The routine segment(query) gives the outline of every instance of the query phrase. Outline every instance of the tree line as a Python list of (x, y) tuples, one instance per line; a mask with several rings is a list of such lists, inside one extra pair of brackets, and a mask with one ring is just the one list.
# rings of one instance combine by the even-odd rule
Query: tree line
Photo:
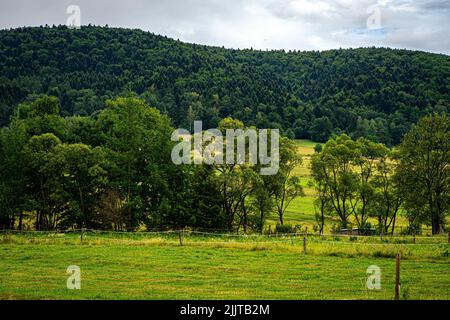
[[(43, 230), (89, 228), (110, 230), (167, 229), (190, 227), (208, 229), (249, 232), (254, 231), (262, 232), (265, 220), (275, 207), (281, 222), (288, 203), (303, 192), (298, 179), (290, 174), (301, 160), (296, 151), (295, 142), (285, 137), (280, 138), (280, 169), (275, 176), (260, 176), (258, 167), (247, 164), (225, 165), (174, 165), (171, 160), (171, 152), (175, 142), (170, 140), (174, 129), (169, 118), (133, 95), (106, 101), (106, 108), (95, 116), (89, 117), (76, 116), (60, 117), (60, 106), (57, 97), (43, 96), (30, 103), (20, 104), (15, 111), (10, 126), (0, 129), (0, 171), (2, 178), (0, 185), (0, 227), (23, 229), (28, 221), (28, 228)], [(219, 129), (246, 129), (241, 121), (226, 117), (219, 124)]]
[[(86, 228), (123, 231), (186, 228), (251, 232), (263, 232), (267, 217), (275, 215), (278, 219), (277, 232), (296, 231), (283, 220), (286, 210), (293, 200), (304, 195), (301, 181), (292, 171), (302, 163), (295, 141), (281, 136), (279, 146), (280, 162), (278, 174), (261, 176), (259, 165), (241, 164), (229, 164), (175, 165), (171, 160), (171, 153), (175, 142), (170, 139), (174, 129), (170, 118), (155, 108), (150, 107), (134, 93), (128, 96), (107, 100), (105, 109), (92, 116), (60, 116), (61, 108), (57, 97), (44, 95), (31, 102), (22, 103), (15, 109), (9, 126), (0, 129), (0, 228), (45, 230)], [(450, 158), (449, 119), (444, 115), (435, 114), (424, 118), (409, 132), (397, 148), (392, 149), (363, 137), (355, 140), (344, 134), (332, 138), (324, 145), (318, 145), (311, 161), (312, 184), (316, 191), (317, 222), (322, 232), (326, 216), (337, 218), (343, 228), (354, 222), (362, 229), (368, 228), (368, 219), (375, 217), (379, 227), (386, 233), (394, 229), (399, 211), (407, 217), (412, 230), (424, 223), (432, 225), (433, 233), (441, 232), (449, 212)], [(219, 121), (218, 129), (223, 132), (227, 129), (249, 130), (242, 121), (228, 117)]]
[(351, 217), (363, 233), (372, 227), (369, 218), (375, 218), (380, 232), (386, 234), (394, 232), (399, 211), (408, 219), (408, 233), (419, 233), (422, 223), (431, 226), (433, 235), (443, 231), (450, 210), (450, 124), (448, 116), (435, 114), (423, 118), (407, 133), (398, 147), (391, 149), (380, 143), (373, 142), (366, 138), (352, 139), (345, 134), (332, 138), (312, 156), (311, 167), (313, 182), (317, 195), (315, 205), (317, 212), (316, 216), (321, 232), (323, 229), (325, 216), (335, 217), (339, 222), (339, 227), (348, 228)]

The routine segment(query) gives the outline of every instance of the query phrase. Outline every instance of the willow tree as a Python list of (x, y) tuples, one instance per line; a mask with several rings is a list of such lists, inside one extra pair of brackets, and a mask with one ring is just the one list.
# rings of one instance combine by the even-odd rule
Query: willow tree
[(338, 217), (343, 228), (347, 228), (349, 221), (349, 217), (353, 214), (355, 214), (358, 203), (358, 174), (353, 170), (354, 165), (360, 154), (357, 143), (348, 136), (344, 134), (328, 141), (321, 152), (317, 153), (312, 156), (311, 165), (312, 175), (319, 193), (322, 197), (321, 204), (329, 206), (329, 215)]

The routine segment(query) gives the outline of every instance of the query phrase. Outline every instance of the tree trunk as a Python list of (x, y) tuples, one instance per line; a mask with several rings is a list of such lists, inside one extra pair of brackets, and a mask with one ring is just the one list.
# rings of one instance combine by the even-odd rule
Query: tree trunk
[(20, 212), (19, 217), (19, 221), (18, 230), (22, 231), (23, 223), (23, 214), (24, 213)]
[(263, 234), (264, 220), (264, 210), (260, 210), (260, 232), (261, 236)]
[(438, 234), (440, 233), (441, 229), (440, 223), (439, 214), (433, 210), (432, 215), (432, 233), (433, 235)]

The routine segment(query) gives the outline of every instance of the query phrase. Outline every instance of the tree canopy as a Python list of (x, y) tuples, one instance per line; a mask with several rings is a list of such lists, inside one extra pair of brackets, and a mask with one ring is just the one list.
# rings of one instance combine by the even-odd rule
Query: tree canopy
[[(246, 125), (261, 128), (278, 128), (289, 138), (306, 138), (325, 143), (331, 136), (344, 132), (354, 139), (365, 137), (389, 145), (396, 145), (411, 126), (422, 117), (435, 111), (449, 113), (450, 103), (450, 56), (415, 51), (372, 48), (332, 50), (320, 52), (238, 50), (184, 43), (144, 31), (104, 27), (84, 26), (79, 29), (70, 29), (65, 26), (52, 27), (28, 27), (0, 31), (0, 125), (6, 125), (17, 104), (34, 100), (36, 95), (45, 94), (58, 97), (61, 107), (61, 115), (91, 115), (106, 107), (105, 100), (135, 91), (143, 100), (171, 117), (174, 126), (189, 129), (193, 120), (203, 120), (205, 127), (216, 127), (221, 119), (231, 117), (243, 121)], [(50, 101), (40, 101), (35, 111), (50, 114), (55, 112)]]

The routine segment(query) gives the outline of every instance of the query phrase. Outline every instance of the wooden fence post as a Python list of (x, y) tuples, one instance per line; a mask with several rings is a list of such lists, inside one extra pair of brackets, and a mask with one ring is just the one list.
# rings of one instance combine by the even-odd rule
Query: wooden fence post
[(8, 241), (10, 240), (9, 233), (8, 229), (6, 229), (4, 230), (3, 239), (4, 241)]
[(82, 243), (83, 239), (84, 228), (81, 228), (80, 240)]
[(416, 235), (414, 231), (413, 236), (413, 243), (416, 244)]
[(303, 239), (303, 246), (304, 254), (308, 253), (307, 252), (307, 239), (305, 236)]
[(395, 293), (395, 300), (399, 300), (400, 298), (400, 264), (401, 258), (400, 253), (397, 253), (396, 258), (396, 274)]
[(183, 246), (182, 231), (183, 230), (179, 230), (179, 238), (180, 246)]

